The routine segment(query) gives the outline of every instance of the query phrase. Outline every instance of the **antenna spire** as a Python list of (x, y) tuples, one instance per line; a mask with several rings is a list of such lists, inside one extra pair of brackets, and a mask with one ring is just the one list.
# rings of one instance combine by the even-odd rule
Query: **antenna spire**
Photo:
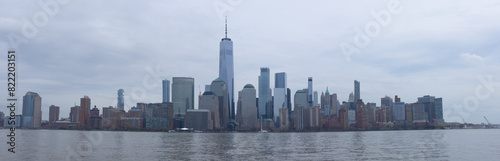
[(225, 38), (227, 38), (227, 15), (225, 18)]

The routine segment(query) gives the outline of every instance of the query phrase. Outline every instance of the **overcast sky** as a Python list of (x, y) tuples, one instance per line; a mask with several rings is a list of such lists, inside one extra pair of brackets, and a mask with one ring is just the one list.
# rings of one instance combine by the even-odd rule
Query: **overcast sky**
[[(48, 120), (49, 105), (61, 106), (60, 117), (69, 117), (69, 107), (80, 104), (80, 98), (87, 94), (92, 100), (92, 105), (99, 107), (116, 106), (117, 89), (125, 89), (126, 110), (140, 102), (161, 102), (161, 80), (176, 77), (195, 77), (195, 95), (204, 90), (204, 86), (218, 77), (219, 43), (224, 34), (224, 16), (228, 16), (228, 35), (234, 42), (235, 95), (248, 83), (258, 87), (259, 67), (269, 67), (271, 72), (271, 87), (274, 88), (274, 73), (286, 72), (288, 76), (288, 86), (292, 91), (292, 95), (299, 89), (307, 88), (307, 77), (313, 77), (314, 90), (320, 94), (329, 88), (330, 93), (337, 93), (340, 101), (347, 101), (349, 95), (354, 89), (354, 80), (361, 81), (361, 97), (365, 103), (374, 102), (380, 105), (380, 97), (398, 95), (406, 103), (416, 102), (418, 97), (429, 95), (443, 98), (444, 120), (449, 121), (483, 123), (485, 115), (491, 122), (500, 123), (500, 58), (500, 2), (496, 1), (403, 1), (399, 3), (390, 1), (289, 1), (233, 0), (163, 1), (129, 1), (107, 0), (70, 1), (46, 8), (37, 1), (25, 0), (0, 0), (0, 50), (6, 54), (9, 49), (17, 48), (17, 91), (20, 98), (28, 91), (38, 92), (42, 98), (43, 120)], [(0, 61), (2, 80), (6, 84), (6, 57)], [(0, 98), (7, 98), (6, 85), (1, 85)]]

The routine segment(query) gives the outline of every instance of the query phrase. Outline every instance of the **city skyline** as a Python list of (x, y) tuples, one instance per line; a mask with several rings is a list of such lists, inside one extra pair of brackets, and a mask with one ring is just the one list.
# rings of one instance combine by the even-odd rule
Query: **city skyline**
[[(475, 89), (483, 85), (482, 80), (489, 80), (488, 76), (492, 75), (492, 82), (500, 82), (498, 48), (491, 43), (497, 41), (499, 24), (494, 20), (498, 13), (489, 2), (437, 2), (432, 8), (426, 8), (418, 2), (400, 2), (403, 7), (401, 13), (393, 15), (390, 24), (382, 28), (378, 36), (370, 37), (371, 43), (348, 61), (338, 46), (343, 42), (347, 42), (356, 36), (355, 27), (363, 28), (370, 22), (377, 22), (370, 11), (378, 12), (387, 8), (387, 2), (366, 2), (373, 5), (358, 6), (352, 2), (315, 4), (307, 3), (302, 4), (311, 13), (302, 12), (293, 16), (287, 16), (302, 6), (283, 3), (267, 4), (245, 1), (240, 4), (231, 6), (234, 10), (227, 13), (231, 30), (228, 34), (235, 42), (234, 62), (235, 80), (233, 92), (240, 91), (247, 83), (258, 87), (257, 79), (260, 67), (270, 67), (270, 81), (274, 80), (273, 73), (286, 72), (292, 95), (298, 90), (307, 88), (307, 77), (313, 77), (315, 90), (321, 93), (328, 87), (331, 93), (337, 93), (338, 100), (346, 101), (350, 92), (354, 92), (352, 81), (357, 80), (363, 83), (361, 90), (363, 102), (380, 103), (380, 97), (397, 95), (402, 98), (401, 102), (417, 102), (416, 98), (425, 95), (433, 95), (445, 98), (443, 105), (444, 119), (449, 122), (462, 120), (449, 115), (448, 110), (454, 109), (454, 104), (463, 105), (465, 101), (476, 98)], [(48, 120), (49, 105), (59, 105), (62, 117), (68, 116), (69, 110), (84, 95), (91, 96), (93, 105), (99, 108), (116, 105), (116, 90), (125, 89), (125, 110), (139, 102), (162, 102), (161, 80), (176, 77), (191, 77), (195, 78), (194, 91), (194, 107), (198, 108), (198, 93), (205, 91), (200, 87), (217, 78), (218, 43), (224, 34), (224, 24), (210, 2), (195, 3), (177, 2), (182, 4), (161, 4), (141, 14), (126, 13), (124, 9), (132, 6), (140, 8), (153, 4), (127, 2), (115, 7), (110, 3), (105, 2), (92, 13), (85, 12), (90, 8), (95, 7), (81, 2), (71, 2), (61, 7), (58, 13), (50, 19), (46, 26), (38, 28), (38, 33), (18, 48), (19, 57), (18, 98), (28, 91), (33, 91), (42, 95), (42, 118)], [(3, 36), (11, 33), (22, 34), (23, 16), (32, 21), (32, 15), (41, 10), (36, 3), (27, 2), (15, 4), (6, 4), (7, 11), (0, 11), (8, 25), (0, 29)], [(500, 122), (496, 116), (500, 111), (494, 100), (500, 99), (499, 86), (492, 86), (494, 92), (485, 99), (480, 99), (478, 107), (458, 111), (467, 122), (484, 123), (483, 116), (489, 117), (491, 122)], [(124, 16), (109, 14), (97, 17), (104, 10), (123, 11)], [(9, 41), (5, 36), (0, 48), (3, 52), (9, 49)], [(161, 18), (139, 19), (160, 14)], [(70, 25), (79, 14), (77, 26)], [(282, 12), (276, 12), (274, 6), (282, 6)], [(254, 13), (249, 10), (262, 9), (262, 13)], [(490, 89), (482, 88), (481, 94), (487, 93)], [(356, 8), (351, 11), (341, 8)], [(475, 21), (478, 16), (483, 20)]]

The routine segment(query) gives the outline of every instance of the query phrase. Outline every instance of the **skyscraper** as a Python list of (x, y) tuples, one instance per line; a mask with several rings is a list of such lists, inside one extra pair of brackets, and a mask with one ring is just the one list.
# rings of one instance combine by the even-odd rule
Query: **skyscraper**
[(31, 92), (27, 92), (25, 96), (23, 98), (23, 112), (22, 127), (26, 127), (37, 128), (41, 127), (42, 112), (41, 109), (41, 97), (37, 94), (39, 93)]
[(118, 101), (117, 105), (117, 109), (122, 110), (124, 110), (124, 96), (123, 98), (124, 94), (123, 95), (124, 91), (123, 89), (119, 89), (118, 92), (117, 103)]
[(82, 126), (86, 127), (90, 125), (90, 115), (91, 99), (87, 96), (83, 96), (85, 97), (81, 98), (80, 106), (79, 117), (78, 115), (79, 120), (79, 124)]
[(172, 90), (172, 100), (174, 113), (174, 117), (178, 118), (182, 118), (185, 114), (187, 109), (194, 109), (194, 78), (186, 77), (173, 77)]
[(391, 97), (387, 96), (386, 96), (382, 98), (381, 99), (381, 107), (384, 109), (392, 109), (393, 103), (393, 99)]
[[(307, 107), (312, 107), (313, 105), (313, 90), (312, 77), (309, 77), (308, 80), (308, 98), (307, 96), (308, 105)], [(307, 106), (303, 106), (305, 107)]]
[(211, 91), (205, 91), (201, 97), (200, 95), (199, 104), (199, 109), (204, 109), (209, 110), (211, 115), (210, 117), (212, 121), (213, 121), (211, 126), (215, 129), (218, 130), (221, 128), (220, 118), (219, 113), (220, 115), (219, 108), (219, 101), (218, 96), (217, 96)]
[(274, 118), (275, 122), (279, 121), (278, 116), (279, 116), (279, 112), (281, 108), (288, 108), (287, 99), (287, 95), (286, 77), (286, 73), (284, 72), (280, 72), (282, 73), (275, 73), (275, 84), (274, 93), (273, 110)]
[(49, 124), (52, 124), (59, 120), (59, 116), (60, 108), (59, 106), (51, 105), (49, 108)]
[(218, 98), (219, 104), (218, 102), (219, 110), (219, 117), (220, 127), (224, 129), (225, 128), (226, 128), (230, 120), (231, 116), (231, 112), (232, 112), (228, 103), (228, 96), (227, 87), (225, 83), (222, 79), (218, 78), (213, 81), (212, 82), (210, 86), (210, 91), (212, 91)]
[[(228, 106), (229, 106), (231, 110), (229, 111), (234, 112), (234, 76), (233, 55), (233, 43), (230, 38), (227, 37), (227, 20), (226, 18), (225, 31), (225, 38), (222, 38), (220, 45), (219, 69), (219, 78), (223, 80), (225, 83), (227, 88), (228, 98)], [(234, 114), (233, 114), (229, 116), (233, 119), (234, 119)]]
[(258, 105), (258, 109), (259, 117), (268, 118), (272, 118), (269, 113), (267, 113), (269, 107), (268, 106), (270, 101), (272, 101), (271, 98), (270, 79), (270, 72), (269, 68), (265, 67), (262, 68), (260, 68), (259, 85), (258, 89), (259, 87), (258, 93), (259, 91), (259, 97), (258, 101), (259, 101)]
[(360, 98), (360, 82), (356, 80), (354, 82), (354, 90), (355, 88), (354, 97), (354, 102), (357, 102)]
[(256, 90), (253, 85), (249, 84), (248, 84), (244, 86), (243, 90), (239, 92), (239, 96), (241, 99), (241, 109), (242, 110), (237, 112), (239, 113), (241, 112), (242, 120), (241, 127), (249, 129), (255, 128), (258, 124), (257, 119), (258, 118), (257, 113), (256, 94)]
[(166, 79), (164, 80), (162, 80), (162, 102), (170, 102), (170, 81)]

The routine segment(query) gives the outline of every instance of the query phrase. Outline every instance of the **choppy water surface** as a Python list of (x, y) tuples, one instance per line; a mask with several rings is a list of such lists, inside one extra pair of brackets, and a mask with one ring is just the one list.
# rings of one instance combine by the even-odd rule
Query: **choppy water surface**
[(2, 129), (0, 140), (5, 143), (0, 144), (0, 157), (4, 160), (208, 160), (298, 160), (498, 160), (500, 156), (500, 129), (460, 130), (434, 130), (339, 132), (291, 133), (176, 133), (154, 132), (129, 132), (95, 131), (38, 130), (16, 130), (16, 154), (10, 154), (7, 150), (7, 129)]

